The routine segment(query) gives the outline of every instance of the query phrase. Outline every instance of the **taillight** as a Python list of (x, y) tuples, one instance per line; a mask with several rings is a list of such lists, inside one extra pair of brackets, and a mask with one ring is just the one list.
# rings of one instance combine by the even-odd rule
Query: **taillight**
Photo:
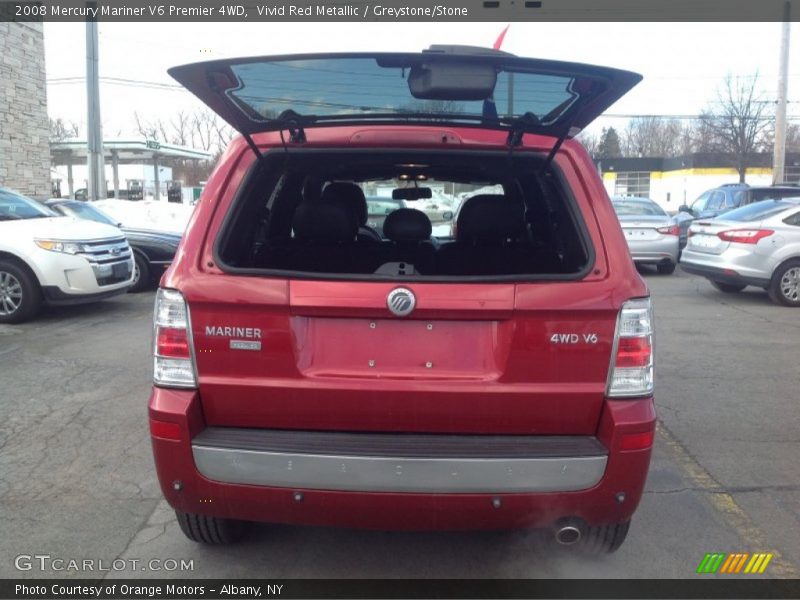
[(154, 316), (154, 384), (166, 387), (195, 388), (197, 385), (191, 340), (191, 328), (189, 314), (184, 298), (180, 292), (167, 289), (159, 289), (156, 296)]
[(724, 241), (751, 244), (755, 244), (760, 240), (773, 234), (774, 230), (762, 229), (734, 229), (722, 231), (717, 234), (720, 239)]
[(614, 352), (610, 369), (607, 393), (608, 397), (633, 397), (650, 395), (653, 391), (653, 369), (654, 365), (653, 354), (653, 316), (651, 302), (649, 298), (626, 301), (619, 314), (614, 343)]
[(655, 229), (660, 233), (668, 235), (676, 235), (676, 236), (680, 235), (680, 229), (678, 225), (669, 226)]

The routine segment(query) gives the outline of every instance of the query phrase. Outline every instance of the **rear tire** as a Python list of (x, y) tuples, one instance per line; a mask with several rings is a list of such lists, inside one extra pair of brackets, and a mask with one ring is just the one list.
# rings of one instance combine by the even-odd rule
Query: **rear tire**
[(577, 547), (584, 553), (597, 555), (615, 552), (622, 544), (626, 539), (630, 524), (630, 520), (622, 523), (611, 524), (588, 527), (586, 528), (580, 541)]
[(176, 516), (182, 532), (191, 540), (195, 542), (212, 545), (220, 545), (233, 543), (241, 539), (244, 533), (244, 522), (235, 520), (213, 517), (197, 514), (180, 512), (176, 510)]
[(746, 284), (732, 284), (720, 282), (719, 281), (709, 280), (712, 286), (721, 292), (731, 294), (740, 292), (746, 288)]
[(42, 304), (42, 292), (36, 277), (26, 268), (16, 261), (5, 259), (0, 261), (0, 323), (21, 323), (35, 316)]
[(775, 303), (787, 306), (796, 307), (800, 306), (800, 259), (791, 259), (779, 267), (774, 273), (770, 284), (767, 290), (770, 297)]
[(137, 293), (149, 286), (151, 277), (149, 265), (145, 258), (141, 256), (138, 252), (134, 252), (134, 283), (127, 291), (131, 293)]
[(676, 263), (672, 262), (666, 263), (661, 263), (656, 266), (659, 274), (665, 275), (669, 275), (675, 272), (676, 267)]

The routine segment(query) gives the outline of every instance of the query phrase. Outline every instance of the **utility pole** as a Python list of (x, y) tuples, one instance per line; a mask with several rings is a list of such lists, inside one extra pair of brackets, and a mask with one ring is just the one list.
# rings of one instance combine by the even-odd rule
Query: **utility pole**
[[(86, 76), (87, 104), (88, 186), (87, 195), (89, 200), (98, 200), (107, 198), (104, 164), (103, 143), (100, 109), (98, 59), (98, 36), (97, 21), (86, 21)], [(92, 5), (97, 3), (86, 3)]]
[(786, 124), (788, 73), (790, 30), (790, 2), (786, 1), (784, 5), (780, 54), (780, 69), (778, 83), (778, 96), (776, 113), (774, 143), (773, 170), (773, 184), (784, 183), (784, 177), (786, 141)]

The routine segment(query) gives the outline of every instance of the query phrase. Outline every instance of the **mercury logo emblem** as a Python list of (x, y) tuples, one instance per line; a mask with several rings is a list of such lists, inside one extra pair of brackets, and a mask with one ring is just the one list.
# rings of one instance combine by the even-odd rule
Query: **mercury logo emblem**
[(402, 317), (410, 314), (414, 309), (416, 304), (416, 300), (412, 291), (406, 288), (396, 288), (389, 293), (387, 299), (387, 307), (394, 315)]

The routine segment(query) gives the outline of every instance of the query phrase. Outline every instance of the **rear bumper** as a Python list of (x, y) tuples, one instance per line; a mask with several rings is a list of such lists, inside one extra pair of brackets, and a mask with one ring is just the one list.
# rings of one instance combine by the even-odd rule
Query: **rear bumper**
[[(368, 454), (344, 438), (328, 448), (335, 451), (308, 450), (319, 438), (303, 440), (305, 452), (285, 441), (298, 432), (283, 432), (283, 442), (256, 430), (205, 428), (197, 392), (155, 388), (150, 400), (151, 431), (156, 466), (163, 493), (170, 504), (177, 510), (243, 520), (383, 529), (506, 529), (522, 527), (547, 527), (563, 516), (578, 517), (591, 525), (629, 520), (639, 502), (649, 466), (651, 446), (623, 449), (624, 437), (654, 431), (655, 413), (652, 399), (606, 401), (596, 437), (558, 437), (512, 436), (531, 443), (515, 451), (488, 443), (477, 447), (473, 436), (466, 436), (453, 447), (436, 444), (371, 448)], [(236, 432), (249, 432), (249, 442)], [(486, 436), (487, 440), (508, 436)], [(450, 435), (436, 438), (462, 438)]]
[(744, 275), (731, 268), (716, 267), (694, 263), (681, 262), (680, 266), (682, 270), (688, 273), (702, 276), (710, 280), (733, 285), (749, 285), (766, 288), (770, 282), (770, 278), (759, 277), (748, 275)]
[(635, 263), (646, 264), (657, 264), (665, 262), (677, 263), (680, 250), (679, 240), (679, 236), (673, 236), (663, 235), (661, 239), (646, 241), (629, 240), (628, 244), (633, 259)]
[(320, 489), (340, 491), (420, 493), (502, 493), (572, 491), (594, 487), (602, 478), (607, 462), (607, 450), (595, 437), (505, 436), (388, 434), (242, 429), (210, 427), (192, 440), (192, 451), (196, 468), (202, 476), (219, 482), (289, 488)]

